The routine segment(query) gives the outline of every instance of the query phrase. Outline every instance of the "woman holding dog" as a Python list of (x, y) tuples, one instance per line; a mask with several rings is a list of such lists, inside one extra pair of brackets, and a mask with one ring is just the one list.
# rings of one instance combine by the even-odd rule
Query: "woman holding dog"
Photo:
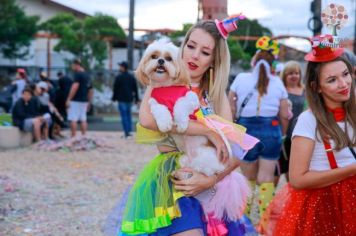
[[(223, 162), (228, 162), (226, 169), (222, 172), (209, 177), (191, 169), (178, 169), (177, 162), (180, 155), (176, 146), (169, 137), (161, 139), (157, 125), (151, 113), (148, 103), (152, 89), (148, 86), (139, 111), (138, 142), (143, 135), (146, 143), (148, 135), (154, 140), (159, 140), (157, 145), (160, 153), (143, 171), (134, 187), (140, 186), (141, 196), (136, 198), (129, 194), (127, 206), (145, 205), (145, 209), (126, 209), (122, 225), (122, 235), (130, 235), (137, 234), (186, 236), (219, 235), (244, 235), (249, 231), (255, 230), (244, 223), (245, 217), (236, 222), (226, 222), (216, 221), (212, 218), (205, 219), (199, 201), (193, 196), (208, 189), (213, 190), (216, 183), (237, 168), (240, 162), (236, 159), (228, 159), (228, 150), (222, 138), (216, 133), (198, 122), (190, 121), (186, 135), (202, 135), (207, 137), (217, 149), (217, 153)], [(230, 67), (230, 57), (226, 40), (227, 34), (237, 28), (235, 22), (233, 22), (234, 27), (227, 29), (223, 28), (221, 21), (200, 21), (189, 30), (181, 47), (181, 55), (191, 77), (191, 87), (199, 96), (203, 113), (207, 114), (214, 112), (228, 121), (232, 121), (232, 116), (227, 97), (225, 93), (228, 81), (228, 74)], [(148, 182), (149, 176), (144, 174), (156, 170), (157, 182)], [(173, 197), (167, 198), (163, 193), (173, 191)], [(154, 199), (150, 198), (152, 190), (156, 193)], [(149, 214), (155, 216), (147, 220)], [(135, 215), (141, 215), (140, 219), (135, 218)], [(151, 205), (160, 206), (152, 209)], [(189, 178), (181, 178), (183, 175)], [(162, 191), (156, 191), (159, 187)], [(165, 183), (164, 179), (169, 181)]]

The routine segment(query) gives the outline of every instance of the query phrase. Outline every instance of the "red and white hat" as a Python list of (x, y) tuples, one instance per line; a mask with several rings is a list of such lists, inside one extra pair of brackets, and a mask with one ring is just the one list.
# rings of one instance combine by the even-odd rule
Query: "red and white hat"
[(312, 51), (307, 54), (304, 58), (306, 61), (317, 62), (325, 62), (333, 60), (343, 54), (344, 50), (339, 43), (339, 39), (335, 36), (328, 34), (324, 34), (326, 35), (319, 35), (314, 37), (310, 39), (312, 46)]
[(234, 31), (237, 30), (238, 27), (237, 26), (236, 21), (240, 20), (245, 19), (245, 15), (244, 17), (241, 13), (239, 14), (233, 15), (227, 18), (222, 21), (215, 19), (215, 23), (221, 35), (224, 39), (227, 39), (229, 33)]

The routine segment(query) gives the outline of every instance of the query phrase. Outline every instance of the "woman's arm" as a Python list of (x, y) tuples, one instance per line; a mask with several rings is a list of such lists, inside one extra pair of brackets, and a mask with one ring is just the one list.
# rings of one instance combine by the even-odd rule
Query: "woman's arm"
[(291, 150), (290, 168), (289, 175), (291, 184), (294, 188), (299, 189), (303, 189), (320, 188), (325, 187), (338, 182), (348, 177), (356, 174), (356, 164), (353, 164), (346, 167), (342, 167), (334, 169), (322, 171), (311, 171), (309, 170), (311, 158), (314, 150), (315, 141), (305, 137), (297, 136), (293, 138)]
[[(240, 165), (240, 161), (235, 158), (230, 158), (228, 164), (224, 171), (211, 176), (207, 176), (201, 173), (189, 168), (184, 168), (179, 171), (184, 171), (192, 173), (192, 177), (184, 180), (172, 180), (175, 185), (175, 189), (182, 191), (185, 195), (190, 196), (194, 196), (212, 187), (230, 173), (234, 170)], [(221, 104), (222, 108), (220, 116), (229, 121), (232, 121), (232, 116), (227, 96), (224, 96)]]
[(287, 131), (289, 122), (289, 108), (288, 99), (282, 99), (280, 102), (280, 104), (278, 116), (280, 120), (282, 128), (282, 134), (285, 135)]
[(229, 103), (230, 105), (231, 111), (233, 118), (234, 121), (236, 117), (237, 105), (236, 107), (237, 100), (238, 98), (236, 93), (230, 90), (228, 96)]

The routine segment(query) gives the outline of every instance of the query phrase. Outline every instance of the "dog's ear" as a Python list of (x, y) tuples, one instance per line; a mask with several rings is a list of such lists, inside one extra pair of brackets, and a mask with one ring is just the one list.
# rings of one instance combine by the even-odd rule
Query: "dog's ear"
[(146, 61), (144, 56), (140, 61), (137, 68), (135, 73), (136, 75), (136, 76), (141, 83), (142, 84), (145, 86), (148, 86), (150, 82), (150, 80), (146, 74), (145, 74), (144, 70), (146, 63), (145, 63)]
[(176, 64), (177, 64), (177, 74), (176, 83), (179, 84), (189, 85), (190, 83), (190, 76), (186, 67), (181, 57), (178, 57)]

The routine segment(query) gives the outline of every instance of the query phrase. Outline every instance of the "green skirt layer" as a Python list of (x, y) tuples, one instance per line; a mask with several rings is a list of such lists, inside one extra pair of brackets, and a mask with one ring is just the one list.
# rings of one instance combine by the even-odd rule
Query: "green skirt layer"
[(182, 153), (176, 152), (170, 152), (168, 153), (160, 154), (153, 159), (143, 170), (136, 181), (129, 194), (122, 223), (122, 233), (131, 234), (153, 233), (159, 228), (165, 227), (171, 224), (171, 220), (181, 215), (177, 201), (183, 194), (175, 190), (171, 181), (170, 180), (172, 171), (176, 170), (178, 166), (178, 161)]

